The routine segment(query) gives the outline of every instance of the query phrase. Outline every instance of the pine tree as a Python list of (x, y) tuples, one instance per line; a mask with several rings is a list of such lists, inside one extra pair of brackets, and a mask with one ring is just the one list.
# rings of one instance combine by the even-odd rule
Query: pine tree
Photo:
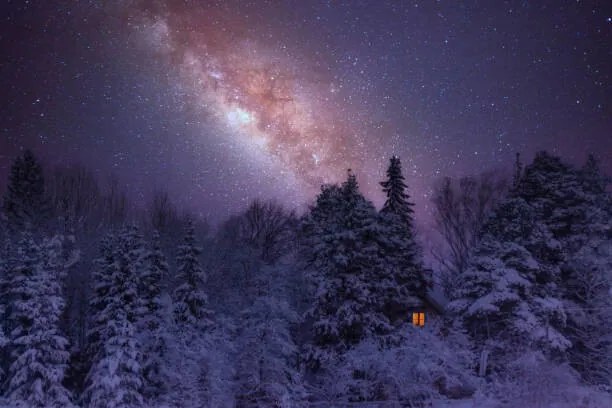
[(163, 379), (163, 361), (167, 346), (167, 342), (162, 312), (163, 308), (162, 296), (163, 282), (168, 274), (168, 264), (165, 256), (161, 249), (159, 232), (154, 232), (150, 250), (145, 257), (140, 280), (141, 286), (140, 290), (143, 307), (143, 318), (140, 325), (142, 329), (141, 334), (143, 348), (142, 357), (142, 369), (145, 386), (144, 395), (150, 398), (157, 396), (164, 391), (165, 383)]
[(584, 224), (567, 242), (571, 242), (569, 248), (579, 248), (568, 254), (567, 261), (563, 266), (563, 276), (566, 300), (572, 309), (568, 319), (568, 335), (573, 344), (569, 354), (569, 359), (573, 367), (577, 369), (585, 381), (592, 384), (607, 384), (612, 375), (612, 294), (612, 195), (606, 191), (610, 178), (603, 174), (596, 159), (591, 154), (585, 164), (578, 172), (581, 190), (582, 204), (582, 211), (585, 215)]
[(122, 229), (119, 235), (117, 243), (117, 252), (118, 271), (121, 276), (125, 277), (125, 280), (121, 282), (123, 286), (121, 293), (121, 300), (128, 319), (134, 325), (140, 323), (146, 310), (140, 295), (139, 285), (145, 283), (141, 280), (145, 266), (145, 261), (147, 256), (147, 252), (144, 241), (137, 227), (133, 225), (128, 225)]
[(87, 353), (87, 358), (90, 364), (94, 362), (105, 340), (102, 336), (108, 317), (106, 313), (107, 307), (111, 300), (109, 296), (112, 285), (112, 277), (116, 272), (117, 266), (115, 248), (116, 237), (112, 234), (109, 234), (102, 239), (100, 244), (99, 257), (93, 261), (92, 282), (92, 295), (89, 305), (89, 313), (91, 318), (87, 335), (87, 340), (88, 348)]
[(5, 293), (6, 305), (6, 332), (10, 335), (11, 339), (24, 335), (29, 329), (32, 323), (31, 316), (18, 305), (30, 299), (32, 294), (27, 285), (34, 277), (40, 261), (40, 247), (35, 241), (30, 232), (25, 231), (12, 253), (6, 278), (7, 288)]
[(26, 150), (22, 156), (16, 159), (11, 168), (7, 190), (3, 202), (3, 210), (6, 217), (8, 230), (13, 234), (28, 228), (36, 230), (41, 227), (49, 220), (50, 216), (51, 207), (45, 192), (45, 183), (42, 168), (37, 160), (30, 150)]
[(84, 399), (88, 408), (122, 408), (143, 406), (143, 399), (141, 394), (142, 380), (140, 370), (138, 348), (134, 327), (125, 311), (117, 309), (113, 318), (109, 320), (105, 329), (105, 341), (99, 354), (99, 360), (92, 366), (87, 379), (88, 386), (84, 393)]
[(384, 273), (375, 280), (379, 294), (378, 297), (387, 316), (393, 321), (398, 321), (405, 317), (410, 307), (416, 307), (421, 305), (426, 296), (427, 289), (431, 284), (428, 270), (424, 267), (421, 257), (421, 251), (417, 243), (414, 230), (413, 211), (402, 172), (400, 159), (395, 156), (390, 159), (390, 165), (387, 171), (387, 180), (380, 183), (387, 197), (386, 201), (380, 212), (379, 223), (381, 230), (379, 234), (382, 256), (385, 260), (385, 267), (380, 271)]
[(568, 317), (568, 326), (566, 331), (572, 343), (572, 347), (569, 352), (569, 361), (587, 383), (608, 385), (612, 374), (612, 295), (612, 230), (610, 226), (606, 234), (594, 234), (591, 238), (572, 258), (565, 267), (566, 272), (569, 276), (565, 287), (568, 307), (571, 311)]
[(578, 235), (584, 232), (589, 216), (583, 186), (578, 172), (568, 165), (562, 162), (560, 158), (544, 152), (539, 152), (532, 163), (526, 167), (520, 185), (518, 196), (524, 199), (530, 206), (534, 208), (538, 217), (551, 232), (555, 239), (559, 240), (564, 247), (565, 252), (571, 253), (579, 247), (580, 243), (571, 241)]
[(212, 313), (207, 307), (208, 299), (202, 288), (205, 283), (206, 279), (205, 273), (200, 264), (199, 257), (202, 251), (197, 245), (194, 226), (190, 219), (187, 226), (183, 244), (179, 248), (179, 252), (177, 258), (177, 280), (179, 283), (174, 292), (174, 314), (177, 322), (186, 323), (203, 327), (209, 326)]
[(168, 264), (165, 256), (161, 248), (159, 232), (154, 232), (152, 239), (151, 248), (147, 253), (144, 259), (144, 263), (140, 277), (140, 281), (141, 287), (140, 292), (145, 314), (144, 319), (146, 322), (146, 327), (151, 330), (156, 330), (162, 323), (161, 313), (163, 306), (161, 299), (164, 279), (168, 276)]
[(95, 311), (93, 329), (97, 333), (90, 333), (90, 337), (99, 346), (86, 379), (87, 386), (83, 394), (83, 400), (90, 407), (117, 407), (138, 406), (143, 403), (141, 392), (143, 384), (140, 363), (140, 346), (137, 339), (136, 328), (142, 316), (142, 309), (138, 291), (138, 280), (144, 256), (144, 245), (136, 228), (131, 225), (122, 230), (116, 240), (106, 239), (102, 247), (102, 258), (98, 263), (99, 268), (94, 276), (94, 287), (96, 292), (91, 305)]
[(610, 239), (612, 212), (612, 197), (606, 189), (610, 179), (602, 173), (596, 159), (591, 155), (584, 166), (578, 170), (564, 163), (557, 157), (540, 151), (531, 165), (526, 168), (519, 191), (521, 196), (535, 209), (538, 216), (559, 243), (563, 255), (554, 260), (561, 270), (560, 283), (565, 301), (572, 310), (568, 317), (565, 333), (573, 345), (569, 352), (570, 364), (580, 372), (585, 380), (592, 382), (601, 381), (609, 372), (612, 361), (602, 357), (608, 350), (606, 334), (611, 330), (605, 298), (611, 282), (606, 264), (609, 254), (605, 248)]
[(306, 356), (309, 365), (315, 369), (358, 343), (367, 336), (374, 334), (384, 334), (390, 331), (389, 320), (379, 310), (372, 291), (372, 279), (381, 276), (381, 270), (384, 266), (380, 256), (377, 238), (377, 214), (374, 206), (360, 194), (355, 176), (349, 171), (348, 180), (341, 186), (324, 186), (315, 205), (303, 221), (302, 232), (302, 251), (309, 270), (310, 280), (315, 287), (315, 297), (313, 305), (307, 313), (307, 319), (312, 322), (313, 339)]
[(538, 223), (534, 210), (521, 199), (508, 199), (499, 207), (484, 228), (481, 243), (475, 248), (468, 267), (460, 276), (459, 284), (455, 289), (448, 310), (457, 316), (477, 344), (493, 350), (492, 360), (494, 368), (499, 369), (517, 353), (530, 348), (543, 348), (551, 356), (556, 356), (564, 352), (571, 344), (563, 332), (566, 316), (558, 285), (559, 277), (558, 268), (544, 261), (558, 257), (558, 246), (544, 227)]
[(13, 361), (9, 370), (7, 395), (14, 405), (32, 407), (71, 407), (71, 395), (62, 384), (69, 357), (66, 338), (59, 331), (59, 322), (64, 306), (59, 279), (61, 272), (57, 270), (58, 265), (53, 261), (59, 256), (56, 245), (51, 241), (40, 247), (30, 238), (26, 236), (21, 243), (19, 253), (25, 256), (23, 263), (17, 263), (13, 283), (19, 282), (19, 288), (14, 291), (12, 309), (15, 322), (19, 324), (11, 333)]
[(390, 164), (387, 170), (387, 180), (380, 183), (387, 198), (381, 210), (382, 213), (391, 213), (400, 217), (406, 229), (412, 231), (414, 222), (413, 217), (414, 212), (413, 208), (414, 204), (410, 200), (409, 196), (406, 191), (407, 187), (404, 177), (402, 173), (400, 157), (394, 156), (390, 160)]

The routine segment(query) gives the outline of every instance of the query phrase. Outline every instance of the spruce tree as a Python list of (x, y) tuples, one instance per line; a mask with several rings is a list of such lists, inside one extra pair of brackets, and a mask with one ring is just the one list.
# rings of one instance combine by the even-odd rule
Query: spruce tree
[[(562, 266), (565, 296), (572, 311), (568, 317), (568, 335), (573, 344), (569, 354), (570, 363), (576, 368), (586, 382), (593, 384), (607, 384), (612, 375), (612, 294), (612, 195), (606, 191), (610, 178), (603, 174), (596, 159), (591, 154), (582, 168), (578, 170), (582, 200), (582, 211), (585, 215), (584, 223), (571, 238), (565, 241), (570, 243), (566, 263)], [(570, 252), (573, 247), (576, 251)]]
[(605, 335), (611, 331), (605, 293), (610, 290), (609, 269), (606, 265), (609, 253), (610, 231), (612, 227), (612, 200), (607, 188), (609, 180), (600, 170), (597, 160), (591, 154), (582, 169), (576, 169), (546, 152), (539, 152), (532, 164), (527, 166), (518, 192), (536, 211), (537, 215), (559, 243), (562, 255), (553, 261), (561, 270), (560, 283), (565, 301), (573, 311), (568, 316), (565, 333), (573, 345), (569, 352), (570, 364), (580, 372), (585, 380), (592, 382), (602, 381), (610, 370), (610, 359), (600, 357), (607, 354), (609, 341)]
[(577, 171), (557, 157), (544, 152), (538, 152), (532, 163), (525, 168), (520, 184), (518, 196), (525, 200), (529, 205), (535, 209), (537, 216), (551, 232), (555, 239), (559, 240), (563, 247), (565, 252), (569, 254), (574, 251), (580, 246), (580, 242), (575, 242), (574, 239), (588, 228), (589, 211), (582, 181)]
[(159, 233), (156, 231), (153, 235), (150, 249), (146, 254), (144, 258), (144, 263), (140, 277), (140, 290), (144, 316), (143, 318), (146, 322), (145, 326), (151, 330), (155, 330), (161, 326), (162, 322), (162, 318), (161, 314), (163, 306), (161, 299), (164, 279), (168, 277), (168, 264), (164, 253), (162, 252)]
[(86, 379), (86, 388), (83, 394), (83, 401), (90, 407), (113, 407), (138, 406), (143, 404), (142, 391), (143, 383), (140, 362), (140, 347), (137, 337), (136, 329), (142, 315), (142, 310), (138, 290), (138, 281), (144, 254), (143, 242), (135, 227), (129, 226), (124, 228), (115, 240), (105, 240), (102, 248), (103, 256), (98, 265), (99, 269), (95, 275), (94, 289), (102, 298), (95, 296), (92, 300), (92, 308), (96, 311), (93, 328), (96, 332), (89, 335), (99, 346)]
[(421, 251), (416, 241), (413, 217), (413, 203), (410, 202), (406, 184), (401, 169), (401, 163), (398, 157), (392, 156), (387, 173), (387, 180), (380, 183), (387, 198), (379, 216), (379, 242), (385, 263), (381, 276), (376, 279), (379, 295), (377, 296), (386, 315), (393, 321), (399, 321), (406, 318), (410, 307), (416, 307), (421, 306), (426, 296), (427, 288), (431, 285), (430, 278), (430, 272), (424, 267), (421, 257)]
[(14, 249), (9, 262), (9, 266), (6, 279), (7, 287), (5, 293), (6, 311), (6, 333), (11, 335), (11, 339), (24, 335), (29, 329), (32, 323), (31, 316), (19, 304), (29, 300), (33, 294), (28, 287), (28, 283), (32, 280), (36, 273), (40, 260), (40, 248), (28, 230), (21, 234), (21, 238)]
[(177, 266), (177, 277), (178, 285), (174, 292), (173, 298), (174, 302), (174, 315), (177, 322), (205, 327), (211, 324), (210, 318), (212, 314), (208, 308), (208, 299), (203, 290), (203, 286), (206, 280), (206, 276), (199, 259), (202, 250), (197, 244), (195, 236), (195, 230), (193, 222), (189, 220), (186, 230), (183, 243), (179, 248), (178, 254), (176, 262)]
[(528, 349), (544, 349), (550, 357), (562, 355), (571, 344), (563, 332), (566, 319), (566, 314), (558, 285), (559, 273), (557, 266), (546, 261), (558, 257), (558, 247), (546, 228), (538, 222), (535, 211), (521, 199), (513, 198), (500, 205), (484, 228), (481, 242), (474, 250), (467, 269), (460, 275), (459, 284), (454, 290), (448, 310), (456, 316), (477, 344), (493, 352), (491, 358), (494, 369), (502, 369), (505, 362)]
[(163, 315), (162, 289), (164, 280), (168, 274), (168, 264), (165, 256), (161, 249), (159, 232), (155, 231), (152, 238), (151, 247), (144, 259), (144, 263), (140, 277), (141, 286), (140, 290), (143, 309), (143, 317), (140, 325), (141, 329), (142, 357), (142, 369), (144, 380), (144, 393), (146, 397), (152, 398), (160, 394), (164, 391), (165, 384), (163, 371), (164, 357), (167, 347), (167, 343)]
[(572, 258), (564, 267), (569, 276), (565, 287), (568, 307), (569, 308), (567, 333), (572, 343), (572, 347), (569, 351), (569, 361), (587, 383), (608, 385), (612, 374), (612, 228), (609, 228), (606, 234), (594, 234), (591, 238)]
[(124, 285), (121, 292), (123, 307), (130, 322), (135, 325), (141, 322), (146, 309), (138, 286), (144, 283), (141, 279), (145, 268), (145, 261), (147, 256), (147, 252), (143, 238), (138, 229), (135, 225), (128, 225), (122, 229), (118, 237), (116, 255), (117, 253), (118, 273), (126, 279), (121, 283)]
[(50, 204), (45, 192), (45, 183), (42, 168), (38, 161), (30, 150), (26, 150), (23, 155), (16, 159), (11, 168), (7, 190), (4, 196), (2, 208), (6, 218), (6, 223), (10, 232), (14, 234), (27, 228), (37, 230), (45, 225), (50, 218), (51, 208)]
[(407, 192), (407, 186), (402, 171), (400, 158), (394, 155), (390, 160), (390, 164), (386, 173), (387, 179), (380, 183), (386, 196), (386, 200), (380, 213), (389, 213), (394, 214), (401, 218), (403, 224), (406, 229), (412, 231), (414, 222), (413, 217), (414, 212), (413, 208), (414, 204), (410, 202), (410, 198)]
[(111, 300), (109, 296), (111, 290), (112, 282), (111, 278), (115, 273), (117, 266), (115, 248), (116, 237), (112, 234), (107, 234), (101, 241), (99, 251), (99, 257), (93, 261), (93, 270), (91, 276), (92, 283), (91, 292), (92, 292), (89, 304), (89, 315), (92, 316), (88, 326), (87, 341), (87, 358), (90, 364), (95, 361), (104, 341), (102, 335), (108, 319), (106, 311), (107, 307)]
[(59, 255), (56, 246), (50, 241), (47, 245), (39, 246), (30, 238), (26, 237), (21, 241), (19, 253), (25, 256), (22, 262), (17, 261), (13, 284), (19, 283), (19, 288), (13, 292), (12, 303), (13, 316), (18, 325), (11, 333), (11, 340), (13, 361), (9, 369), (7, 395), (11, 402), (18, 406), (37, 407), (71, 407), (71, 395), (62, 384), (69, 357), (67, 350), (68, 342), (59, 329), (59, 322), (64, 306), (59, 279), (61, 272), (57, 270), (58, 265), (54, 261)]
[(120, 308), (113, 308), (115, 312), (114, 317), (108, 321), (105, 331), (105, 341), (99, 353), (99, 358), (92, 367), (87, 377), (88, 386), (83, 395), (86, 406), (92, 408), (113, 408), (136, 407), (144, 405), (141, 390), (143, 384), (140, 370), (138, 348), (134, 326), (130, 321), (126, 312)]
[(377, 214), (374, 206), (360, 194), (355, 176), (349, 171), (348, 179), (340, 186), (324, 186), (315, 205), (304, 219), (302, 229), (302, 251), (309, 270), (310, 280), (314, 286), (315, 296), (312, 306), (307, 313), (307, 319), (312, 322), (313, 338), (307, 352), (306, 360), (312, 368), (316, 369), (339, 354), (347, 350), (369, 335), (384, 334), (390, 332), (390, 324), (387, 318), (377, 307), (376, 290), (373, 290), (374, 279), (381, 276), (381, 270), (384, 266), (380, 255), (377, 237)]

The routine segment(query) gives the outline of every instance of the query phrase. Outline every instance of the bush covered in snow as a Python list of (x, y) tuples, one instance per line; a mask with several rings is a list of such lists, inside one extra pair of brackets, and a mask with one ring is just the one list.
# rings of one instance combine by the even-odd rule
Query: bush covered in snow
[(390, 342), (383, 342), (379, 339), (368, 339), (339, 358), (335, 369), (330, 370), (329, 375), (334, 381), (330, 381), (332, 393), (340, 400), (351, 401), (399, 401), (405, 404), (414, 404), (444, 397), (466, 397), (474, 392), (476, 384), (473, 367), (474, 357), (467, 345), (467, 338), (459, 333), (454, 332), (443, 338), (439, 333), (439, 324), (432, 323), (422, 328), (411, 326), (401, 327)]

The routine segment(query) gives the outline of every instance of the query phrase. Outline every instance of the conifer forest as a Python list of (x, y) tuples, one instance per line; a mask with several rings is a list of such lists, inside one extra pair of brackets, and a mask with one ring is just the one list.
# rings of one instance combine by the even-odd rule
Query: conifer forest
[[(14, 161), (2, 205), (2, 389), (7, 406), (42, 407), (309, 407), (374, 402), (382, 406), (420, 406), (472, 397), (538, 404), (571, 398), (587, 407), (601, 406), (610, 390), (612, 287), (611, 197), (607, 178), (592, 155), (580, 169), (542, 151), (525, 168), (517, 161), (512, 181), (492, 184), (488, 179), (445, 180), (436, 188), (436, 216), (448, 238), (447, 265), (437, 264), (437, 272), (426, 265), (413, 222), (413, 208), (399, 157), (392, 157), (380, 188), (387, 198), (380, 210), (361, 194), (357, 175), (349, 171), (343, 183), (324, 185), (306, 212), (299, 215), (272, 201), (253, 201), (245, 211), (227, 220), (213, 232), (201, 218), (177, 213), (168, 194), (157, 193), (145, 212), (131, 211), (124, 192), (101, 189), (91, 171), (71, 166), (46, 175), (38, 159), (28, 150)], [(457, 227), (470, 236), (470, 246), (464, 261), (451, 245), (462, 245)], [(461, 217), (485, 206), (484, 215), (468, 220)], [(424, 325), (412, 320), (413, 313), (424, 313)]]

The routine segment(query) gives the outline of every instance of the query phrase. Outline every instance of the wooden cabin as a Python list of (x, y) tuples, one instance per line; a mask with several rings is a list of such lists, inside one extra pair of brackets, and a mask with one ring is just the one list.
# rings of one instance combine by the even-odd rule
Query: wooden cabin
[(421, 304), (411, 307), (408, 312), (409, 314), (408, 319), (414, 326), (423, 327), (428, 323), (426, 321), (440, 318), (444, 312), (443, 299), (438, 298), (435, 293), (428, 292), (424, 299), (421, 299)]

